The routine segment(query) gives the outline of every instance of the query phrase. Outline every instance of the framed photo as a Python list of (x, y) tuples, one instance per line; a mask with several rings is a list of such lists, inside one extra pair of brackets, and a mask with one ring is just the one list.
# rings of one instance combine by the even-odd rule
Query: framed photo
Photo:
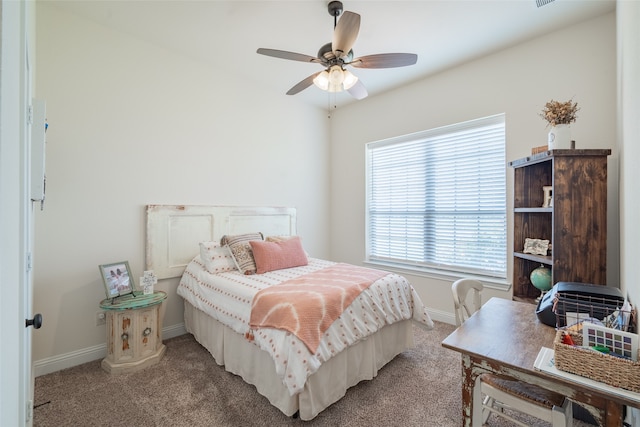
[(99, 269), (104, 283), (107, 298), (114, 298), (123, 295), (133, 293), (135, 286), (128, 261), (123, 261), (114, 263), (99, 265)]

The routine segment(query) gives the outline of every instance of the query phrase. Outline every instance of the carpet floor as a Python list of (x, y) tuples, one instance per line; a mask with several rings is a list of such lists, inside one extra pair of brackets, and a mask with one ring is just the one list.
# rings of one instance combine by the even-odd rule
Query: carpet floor
[[(348, 390), (346, 395), (310, 421), (303, 421), (286, 416), (273, 406), (250, 385), (217, 365), (208, 352), (189, 334), (166, 340), (167, 350), (162, 360), (155, 366), (131, 374), (111, 375), (102, 370), (98, 360), (35, 378), (34, 427), (93, 426), (221, 426), (348, 426), (352, 427), (405, 426), (459, 427), (461, 423), (461, 368), (460, 355), (441, 346), (441, 341), (454, 330), (454, 326), (436, 321), (435, 330), (427, 331), (414, 326), (415, 347), (402, 353), (380, 370), (377, 377), (370, 381), (364, 381)], [(514, 424), (492, 414), (487, 425), (491, 427), (506, 427)], [(531, 426), (550, 426), (536, 419), (521, 416), (522, 421)], [(577, 420), (573, 426), (580, 427), (589, 425)]]

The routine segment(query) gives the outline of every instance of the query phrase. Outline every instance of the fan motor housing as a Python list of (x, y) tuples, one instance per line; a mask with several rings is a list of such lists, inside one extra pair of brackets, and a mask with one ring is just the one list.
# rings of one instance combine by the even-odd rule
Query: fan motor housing
[(328, 3), (328, 11), (331, 16), (338, 17), (343, 11), (343, 6), (342, 2), (338, 1), (332, 1)]
[[(337, 63), (335, 54), (333, 52), (332, 47), (332, 43), (330, 42), (321, 47), (317, 53), (317, 57), (322, 60), (323, 59), (327, 61), (331, 64), (333, 63)], [(352, 48), (347, 55), (341, 59), (341, 63), (348, 63), (352, 61), (354, 54)]]

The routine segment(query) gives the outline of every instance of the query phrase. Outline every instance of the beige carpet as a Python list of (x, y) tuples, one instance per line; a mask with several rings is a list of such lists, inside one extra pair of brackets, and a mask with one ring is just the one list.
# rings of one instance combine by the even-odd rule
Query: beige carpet
[[(35, 427), (90, 426), (354, 426), (422, 426), (457, 427), (461, 425), (461, 370), (459, 354), (441, 347), (440, 343), (455, 328), (451, 325), (436, 322), (436, 328), (428, 332), (414, 326), (416, 341), (415, 348), (402, 353), (382, 369), (374, 380), (362, 382), (348, 391), (345, 397), (318, 415), (314, 420), (305, 422), (285, 416), (239, 377), (229, 373), (215, 363), (209, 353), (189, 335), (166, 340), (167, 351), (161, 362), (155, 366), (133, 374), (109, 375), (101, 369), (99, 360), (36, 378), (34, 421)], [(490, 427), (506, 427), (512, 424), (494, 415), (489, 420)], [(549, 426), (530, 418), (523, 418), (531, 426)], [(577, 420), (575, 427), (588, 425)]]

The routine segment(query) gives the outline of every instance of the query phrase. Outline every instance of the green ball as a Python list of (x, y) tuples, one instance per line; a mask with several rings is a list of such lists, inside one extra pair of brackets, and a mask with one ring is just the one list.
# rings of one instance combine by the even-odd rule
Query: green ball
[(532, 284), (538, 289), (543, 292), (550, 290), (552, 287), (552, 281), (551, 270), (543, 265), (533, 270), (530, 275), (530, 279)]

